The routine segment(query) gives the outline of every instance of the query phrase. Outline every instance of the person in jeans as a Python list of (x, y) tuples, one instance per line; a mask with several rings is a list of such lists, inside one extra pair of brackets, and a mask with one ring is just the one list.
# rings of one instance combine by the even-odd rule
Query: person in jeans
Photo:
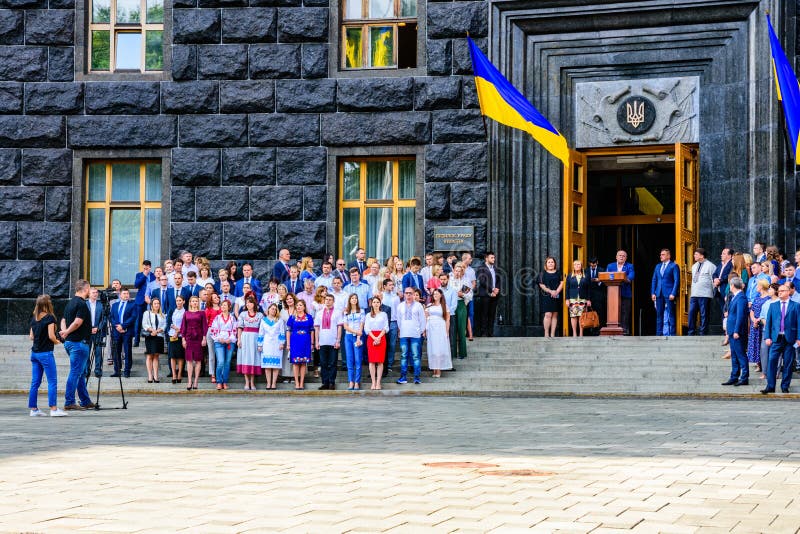
[(342, 316), (340, 311), (335, 308), (335, 300), (333, 295), (327, 294), (324, 299), (324, 308), (315, 315), (316, 347), (320, 355), (322, 384), (319, 390), (334, 390), (337, 372), (336, 366), (337, 354), (340, 344), (342, 329)]
[(343, 313), (344, 343), (349, 384), (348, 391), (360, 390), (363, 347), (362, 337), (365, 316), (359, 304), (359, 297), (356, 293), (352, 293), (348, 298), (347, 305)]
[[(86, 303), (90, 290), (90, 286), (88, 281), (82, 279), (77, 281), (75, 294), (66, 307), (61, 323), (60, 337), (64, 340), (64, 346), (69, 356), (70, 362), (70, 371), (67, 379), (65, 391), (65, 410), (82, 410), (96, 407), (91, 401), (86, 385), (85, 372), (86, 363), (89, 357), (91, 332), (92, 328), (90, 310)], [(76, 389), (80, 400), (80, 405), (76, 404), (75, 395)]]
[(383, 372), (384, 377), (389, 376), (394, 364), (398, 333), (397, 310), (400, 300), (395, 291), (393, 279), (387, 278), (382, 283), (383, 291), (381, 295), (382, 299), (382, 305), (390, 309), (387, 315), (389, 318), (389, 331), (386, 337), (386, 366)]
[(406, 384), (409, 356), (413, 358), (414, 372), (414, 384), (421, 384), (420, 376), (421, 370), (421, 348), (422, 338), (425, 334), (426, 324), (424, 309), (420, 303), (416, 301), (414, 288), (408, 287), (403, 290), (404, 300), (398, 305), (397, 312), (401, 353), (401, 372), (400, 377), (397, 381), (398, 384)]
[(233, 353), (234, 347), (237, 341), (237, 332), (238, 322), (233, 317), (231, 313), (232, 305), (229, 300), (223, 300), (220, 306), (221, 311), (214, 319), (209, 329), (209, 333), (213, 341), (214, 345), (213, 350), (216, 355), (216, 368), (214, 374), (216, 378), (216, 390), (228, 389), (228, 382), (230, 370), (230, 364)]
[(60, 343), (55, 333), (56, 320), (54, 316), (53, 307), (50, 297), (45, 294), (38, 297), (36, 301), (30, 326), (29, 338), (33, 341), (30, 358), (32, 366), (32, 377), (28, 403), (31, 417), (47, 415), (38, 408), (38, 391), (41, 384), (43, 374), (47, 376), (48, 388), (48, 403), (50, 407), (50, 417), (56, 417), (67, 416), (66, 412), (57, 408), (57, 376), (56, 365), (53, 352), (54, 345)]

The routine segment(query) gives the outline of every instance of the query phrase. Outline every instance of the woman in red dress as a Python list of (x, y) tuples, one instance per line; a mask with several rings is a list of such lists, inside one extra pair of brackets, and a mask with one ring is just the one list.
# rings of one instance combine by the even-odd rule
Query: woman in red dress
[(206, 333), (208, 329), (206, 315), (205, 313), (199, 310), (199, 298), (193, 295), (189, 300), (189, 307), (187, 312), (185, 312), (181, 328), (182, 344), (185, 350), (185, 357), (187, 364), (188, 385), (187, 390), (197, 389), (198, 380), (203, 359), (202, 347), (206, 345)]

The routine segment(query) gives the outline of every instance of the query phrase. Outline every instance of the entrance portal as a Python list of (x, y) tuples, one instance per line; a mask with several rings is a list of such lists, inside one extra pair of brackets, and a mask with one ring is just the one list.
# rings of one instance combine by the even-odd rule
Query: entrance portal
[(572, 259), (581, 259), (585, 267), (588, 258), (597, 257), (602, 268), (615, 260), (616, 251), (622, 249), (628, 252), (628, 261), (634, 264), (636, 275), (633, 284), (633, 296), (630, 331), (638, 335), (657, 335), (655, 322), (656, 312), (650, 295), (652, 274), (662, 248), (669, 248), (681, 271), (681, 290), (678, 301), (678, 334), (685, 323), (688, 306), (688, 278), (697, 236), (697, 149), (680, 144), (660, 147), (631, 147), (624, 149), (601, 149), (575, 153), (566, 174), (569, 179), (565, 184), (564, 251), (565, 270), (570, 271)]

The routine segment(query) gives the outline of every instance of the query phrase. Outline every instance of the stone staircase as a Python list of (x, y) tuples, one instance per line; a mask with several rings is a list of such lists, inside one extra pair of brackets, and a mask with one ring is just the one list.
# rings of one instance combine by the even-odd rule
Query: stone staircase
[[(752, 367), (750, 385), (734, 388), (719, 385), (729, 376), (730, 362), (719, 358), (725, 349), (719, 345), (722, 338), (716, 337), (631, 337), (541, 338), (504, 338), (478, 339), (468, 344), (469, 358), (454, 361), (456, 372), (445, 372), (442, 379), (432, 379), (429, 372), (423, 372), (423, 385), (398, 385), (394, 383), (398, 375), (399, 353), (392, 376), (384, 380), (384, 393), (498, 394), (633, 395), (732, 395), (755, 394), (765, 385)], [(0, 336), (0, 391), (27, 391), (30, 381), (29, 342), (26, 336)], [(162, 357), (162, 383), (149, 385), (143, 373), (143, 348), (134, 349), (133, 377), (122, 380), (127, 393), (186, 393), (185, 386), (166, 381), (166, 358)], [(59, 390), (63, 390), (68, 372), (68, 359), (63, 347), (56, 348), (59, 383)], [(102, 391), (111, 394), (119, 391), (119, 381), (108, 377), (111, 367), (104, 365), (105, 376), (101, 382)], [(242, 377), (232, 371), (230, 392), (242, 391)], [(346, 388), (347, 374), (338, 372), (339, 392)], [(319, 380), (309, 375), (307, 391), (316, 391)], [(369, 393), (369, 376), (366, 365), (363, 369), (362, 385)], [(215, 386), (202, 377), (200, 390), (213, 390)], [(279, 390), (293, 391), (293, 384), (279, 384)], [(89, 386), (93, 396), (98, 384), (93, 377)], [(263, 378), (256, 383), (263, 388)], [(423, 369), (428, 366), (423, 358)]]

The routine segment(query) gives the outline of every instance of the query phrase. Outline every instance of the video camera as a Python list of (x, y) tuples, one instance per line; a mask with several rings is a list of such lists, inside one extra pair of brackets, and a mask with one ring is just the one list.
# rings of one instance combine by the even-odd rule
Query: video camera
[(105, 289), (98, 290), (98, 299), (103, 306), (108, 306), (111, 300), (114, 300), (119, 298), (118, 294), (113, 288), (109, 287)]

